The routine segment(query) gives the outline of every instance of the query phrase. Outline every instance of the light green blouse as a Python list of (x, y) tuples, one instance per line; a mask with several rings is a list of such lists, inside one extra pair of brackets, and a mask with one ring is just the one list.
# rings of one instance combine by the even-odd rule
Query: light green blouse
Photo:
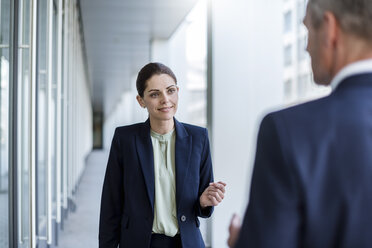
[(176, 186), (175, 155), (175, 131), (174, 129), (170, 132), (163, 135), (156, 133), (151, 130), (151, 138), (153, 147), (154, 157), (155, 194), (154, 211), (154, 218), (152, 230), (154, 233), (163, 234), (172, 237), (177, 234), (179, 229), (177, 220), (176, 199)]

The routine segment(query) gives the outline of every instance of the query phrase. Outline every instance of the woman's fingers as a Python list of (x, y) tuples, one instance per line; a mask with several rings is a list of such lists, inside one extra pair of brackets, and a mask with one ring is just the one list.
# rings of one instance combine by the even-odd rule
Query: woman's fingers
[(211, 182), (208, 187), (207, 187), (203, 193), (204, 196), (208, 203), (203, 204), (205, 205), (212, 206), (217, 206), (224, 198), (225, 189), (226, 183), (220, 181), (218, 182)]
[(221, 198), (222, 200), (224, 198), (224, 194), (221, 190), (217, 189), (212, 189), (210, 192), (214, 195), (215, 195)]
[(221, 181), (219, 181), (218, 184), (221, 184), (225, 187), (227, 184)]
[(224, 197), (222, 192), (210, 191), (207, 194), (208, 198), (214, 206), (218, 205), (223, 199), (223, 197)]
[(210, 201), (212, 206), (217, 206), (220, 202), (213, 196), (208, 196), (208, 197)]
[(209, 186), (208, 189), (208, 193), (218, 193), (218, 194), (223, 200), (224, 196), (224, 191), (223, 191), (218, 188), (211, 186)]
[(221, 202), (223, 198), (217, 193), (219, 192), (211, 192), (210, 195), (212, 197), (218, 201), (219, 202)]
[(226, 183), (220, 181), (216, 183), (217, 182), (214, 182), (210, 183), (210, 186), (208, 187), (212, 186), (219, 189), (223, 192), (225, 192), (225, 189)]

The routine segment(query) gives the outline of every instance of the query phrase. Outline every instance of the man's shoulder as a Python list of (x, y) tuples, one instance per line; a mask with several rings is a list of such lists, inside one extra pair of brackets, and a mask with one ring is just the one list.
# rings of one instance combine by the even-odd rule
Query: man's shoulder
[(324, 122), (325, 123), (331, 122), (330, 118), (334, 118), (334, 104), (335, 102), (332, 95), (320, 98), (303, 103), (280, 110), (272, 112), (268, 114), (264, 117), (263, 122), (267, 124), (271, 123), (275, 126), (280, 129), (293, 130), (307, 130), (319, 127), (324, 126)]
[(288, 117), (286, 118), (293, 116), (293, 117), (298, 116), (306, 116), (310, 117), (313, 114), (320, 114), (323, 112), (327, 112), (328, 108), (332, 107), (332, 97), (333, 96), (329, 95), (324, 97), (313, 100), (288, 107), (285, 108), (277, 111), (275, 111), (269, 114), (275, 117), (277, 116)]

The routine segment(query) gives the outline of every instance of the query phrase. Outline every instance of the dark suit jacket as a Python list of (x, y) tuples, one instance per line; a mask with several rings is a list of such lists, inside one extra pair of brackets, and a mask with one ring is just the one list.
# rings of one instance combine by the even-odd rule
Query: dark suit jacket
[(259, 131), (249, 204), (245, 216), (240, 237), (235, 247), (265, 248), (270, 247), (281, 248), (304, 247), (322, 248), (335, 247), (368, 248), (372, 247), (372, 74), (361, 74), (348, 77), (327, 97), (274, 113), (270, 114), (264, 118)]
[[(105, 176), (102, 195), (99, 234), (99, 248), (113, 248), (117, 246), (131, 248), (142, 248), (149, 247), (151, 237), (154, 213), (154, 164), (149, 119), (146, 122), (117, 128), (114, 135)], [(176, 199), (178, 222), (183, 248), (194, 248), (205, 247), (200, 233), (198, 216), (209, 217), (214, 209), (210, 206), (202, 211), (199, 202), (199, 197), (213, 179), (212, 165), (207, 130), (203, 128), (181, 123), (174, 119), (176, 135), (175, 153), (176, 173)]]

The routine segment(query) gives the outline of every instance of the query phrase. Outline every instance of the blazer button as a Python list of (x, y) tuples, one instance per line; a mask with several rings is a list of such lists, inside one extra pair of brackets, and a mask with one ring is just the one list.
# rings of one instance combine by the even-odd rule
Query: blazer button
[(186, 216), (184, 215), (181, 216), (181, 221), (184, 222), (186, 221)]

